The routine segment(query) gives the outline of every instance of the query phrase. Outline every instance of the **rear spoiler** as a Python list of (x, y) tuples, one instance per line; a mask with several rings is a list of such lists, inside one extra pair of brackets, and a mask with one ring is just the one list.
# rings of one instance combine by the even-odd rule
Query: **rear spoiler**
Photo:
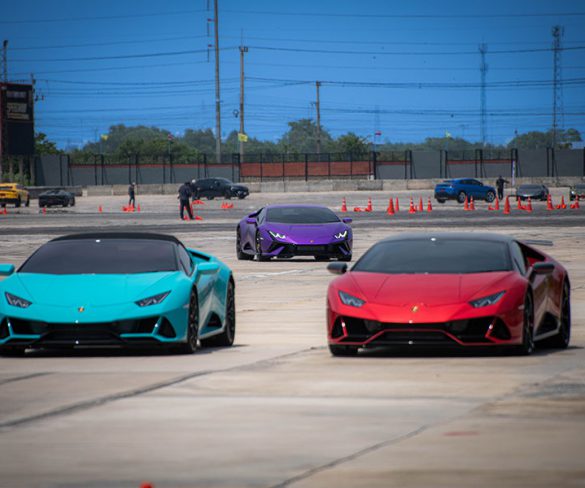
[(553, 247), (554, 245), (553, 241), (549, 240), (536, 240), (531, 239), (527, 240), (522, 240), (520, 241), (528, 245), (545, 246), (549, 247)]

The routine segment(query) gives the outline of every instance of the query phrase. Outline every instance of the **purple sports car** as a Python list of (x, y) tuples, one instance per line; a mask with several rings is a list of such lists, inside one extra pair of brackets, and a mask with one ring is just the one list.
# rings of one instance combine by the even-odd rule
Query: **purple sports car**
[(340, 219), (335, 213), (325, 207), (313, 205), (269, 205), (253, 213), (241, 220), (237, 228), (237, 236), (236, 251), (238, 260), (251, 260), (256, 256), (259, 261), (265, 261), (273, 257), (284, 258), (290, 258), (294, 256), (314, 256), (316, 260), (327, 260), (331, 258), (336, 258), (342, 261), (350, 261), (352, 256), (352, 229), (347, 224), (351, 222), (351, 218)]

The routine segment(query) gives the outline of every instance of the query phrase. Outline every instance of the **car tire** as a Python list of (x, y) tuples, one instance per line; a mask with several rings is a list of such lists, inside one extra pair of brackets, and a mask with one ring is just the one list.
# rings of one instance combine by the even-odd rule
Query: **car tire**
[(246, 198), (246, 195), (244, 195), (240, 193), (238, 196), (238, 199), (242, 200)]
[(533, 299), (531, 293), (527, 293), (524, 304), (524, 306), (522, 336), (522, 344), (517, 347), (517, 351), (519, 355), (530, 355), (535, 351), (534, 334), (534, 314)]
[(63, 208), (65, 208), (69, 206), (69, 202), (64, 200), (63, 204), (62, 205)]
[(4, 348), (0, 348), (0, 356), (7, 357), (24, 357), (25, 355), (25, 350), (27, 350), (23, 347), (2, 347)]
[(200, 340), (201, 346), (206, 348), (211, 347), (232, 347), (235, 338), (236, 326), (235, 301), (235, 288), (233, 283), (230, 279), (226, 295), (226, 301), (225, 324), (224, 331), (207, 339)]
[(563, 289), (561, 299), (561, 315), (559, 319), (560, 323), (560, 327), (558, 333), (544, 342), (546, 346), (559, 349), (566, 349), (570, 343), (571, 329), (571, 317), (570, 294), (570, 286), (566, 280), (563, 284)]
[(439, 198), (436, 199), (438, 203), (443, 204), (447, 201), (444, 199), (437, 199)]
[(27, 199), (25, 205), (27, 207), (31, 206), (30, 205), (30, 197), (27, 197)]
[(72, 206), (70, 207), (74, 207), (76, 202), (74, 197), (71, 201), (70, 205)]
[(485, 198), (486, 202), (491, 203), (494, 201), (496, 196), (494, 192), (490, 191), (488, 191)]
[(261, 251), (260, 236), (261, 235), (257, 232), (256, 231), (255, 241), (255, 245), (256, 257), (258, 261), (266, 261), (270, 260), (270, 256), (264, 256)]
[(240, 231), (241, 230), (237, 229), (236, 234), (236, 251), (237, 259), (240, 260), (253, 260), (254, 256), (247, 253), (242, 250), (241, 245), (241, 236)]
[(176, 351), (180, 354), (193, 354), (197, 349), (199, 326), (199, 306), (197, 292), (193, 289), (190, 295), (189, 304), (187, 328), (187, 335), (186, 342), (177, 346)]
[(341, 346), (337, 345), (329, 344), (329, 350), (332, 355), (338, 357), (352, 357), (357, 355), (358, 351), (358, 347), (352, 346)]
[(465, 192), (464, 191), (460, 191), (457, 196), (457, 200), (460, 204), (464, 203), (467, 196)]
[(206, 199), (210, 200), (214, 200), (215, 197), (211, 195), (206, 197), (208, 198)]
[(328, 256), (314, 256), (314, 259), (319, 262), (321, 262), (330, 261), (330, 257)]
[(230, 200), (232, 197), (232, 195), (230, 191), (228, 190), (226, 190), (225, 194), (224, 192), (224, 197), (226, 200)]

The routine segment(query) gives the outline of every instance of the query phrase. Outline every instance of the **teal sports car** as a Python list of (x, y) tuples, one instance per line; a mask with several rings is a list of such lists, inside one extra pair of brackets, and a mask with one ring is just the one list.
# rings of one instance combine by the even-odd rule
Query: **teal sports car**
[(166, 346), (178, 352), (188, 354), (194, 352), (199, 344), (203, 347), (232, 346), (235, 334), (235, 286), (231, 270), (213, 256), (186, 247), (176, 237), (147, 233), (96, 233), (65, 236), (51, 240), (32, 254), (16, 272), (12, 264), (0, 264), (0, 276), (7, 276), (0, 284), (0, 355), (23, 355), (27, 348), (102, 346), (130, 347), (135, 346)]

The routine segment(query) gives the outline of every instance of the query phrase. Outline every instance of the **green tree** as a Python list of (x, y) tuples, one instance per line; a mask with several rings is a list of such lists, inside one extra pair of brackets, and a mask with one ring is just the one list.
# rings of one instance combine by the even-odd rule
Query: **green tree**
[[(317, 152), (317, 125), (310, 119), (301, 119), (297, 121), (292, 121), (288, 123), (289, 129), (280, 140), (278, 144), (281, 148), (281, 152), (294, 153), (313, 153)], [(334, 143), (332, 138), (327, 130), (321, 127), (321, 152), (331, 152), (334, 148)]]
[[(552, 147), (554, 136), (552, 129), (545, 132), (539, 131), (532, 131), (518, 135), (508, 143), (508, 147), (522, 149), (543, 149), (548, 147)], [(561, 130), (557, 132), (557, 148), (572, 148), (572, 143), (582, 141), (582, 139), (579, 131), (573, 128), (565, 130)]]
[(37, 155), (46, 154), (58, 154), (62, 152), (57, 147), (55, 142), (49, 140), (46, 134), (42, 132), (37, 132), (39, 133), (35, 133), (35, 152)]
[(367, 152), (370, 150), (369, 146), (364, 137), (360, 137), (352, 132), (350, 132), (337, 138), (335, 142), (336, 151), (345, 153), (358, 154), (362, 154)]

